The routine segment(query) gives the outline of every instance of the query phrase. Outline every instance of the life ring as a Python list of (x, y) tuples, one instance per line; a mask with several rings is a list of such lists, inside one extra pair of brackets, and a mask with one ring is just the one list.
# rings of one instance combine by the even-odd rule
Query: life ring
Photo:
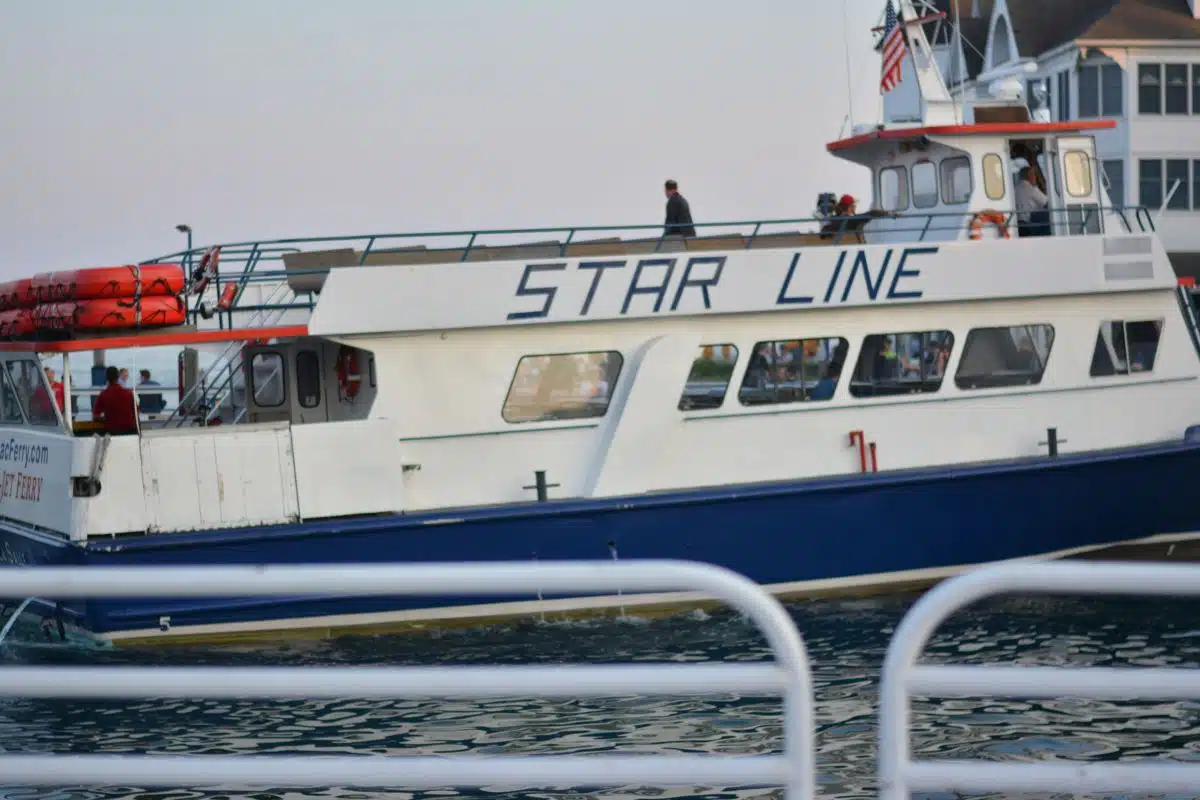
[(358, 394), (361, 384), (361, 377), (357, 352), (353, 347), (341, 346), (336, 360), (339, 389), (342, 397), (351, 400)]
[(970, 223), (969, 230), (969, 238), (974, 241), (980, 240), (982, 236), (982, 228), (985, 223), (990, 223), (996, 226), (1000, 234), (1000, 238), (1009, 239), (1010, 235), (1007, 215), (995, 210), (988, 209), (975, 214)]
[(191, 290), (192, 294), (201, 294), (212, 280), (216, 277), (221, 247), (217, 246), (208, 249), (202, 257), (197, 267), (193, 271), (192, 278), (193, 285)]

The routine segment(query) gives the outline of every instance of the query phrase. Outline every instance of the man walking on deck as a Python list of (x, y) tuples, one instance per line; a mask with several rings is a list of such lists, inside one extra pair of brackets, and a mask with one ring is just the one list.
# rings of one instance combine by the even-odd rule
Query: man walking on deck
[(680, 194), (675, 180), (666, 180), (665, 185), (665, 194), (667, 198), (664, 236), (674, 236), (695, 237), (696, 233), (693, 222), (688, 201)]

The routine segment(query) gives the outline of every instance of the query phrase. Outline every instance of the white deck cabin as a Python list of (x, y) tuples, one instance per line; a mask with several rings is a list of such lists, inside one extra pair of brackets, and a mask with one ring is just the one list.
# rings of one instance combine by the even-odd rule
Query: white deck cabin
[[(275, 524), (372, 514), (456, 513), (461, 508), (538, 501), (537, 472), (548, 499), (591, 498), (1047, 456), (1047, 429), (1056, 429), (1066, 453), (1178, 441), (1195, 422), (1200, 356), (1193, 307), (1181, 292), (1148, 213), (1111, 207), (1098, 180), (1090, 130), (1106, 123), (1031, 123), (1021, 99), (973, 111), (973, 123), (961, 124), (927, 94), (921, 123), (874, 127), (828, 146), (831, 153), (873, 170), (876, 210), (897, 215), (846, 221), (819, 219), (703, 225), (695, 239), (613, 229), (495, 232), (254, 243), (224, 247), (224, 282), (238, 285), (234, 301), (221, 307), (221, 279), (195, 299), (192, 328), (124, 338), (9, 343), (0, 377), (9, 442), (0, 445), (0, 517), (72, 540)], [(36, 355), (149, 346), (185, 347), (181, 409), (135, 436), (106, 437), (58, 412), (38, 417), (29, 404), (40, 386)], [(1043, 165), (1051, 204), (1050, 236), (1020, 236), (1014, 214), (1014, 160), (1022, 146)], [(212, 369), (197, 370), (191, 348), (220, 349)], [(971, 239), (972, 219), (993, 210), (1004, 218)], [(921, 48), (921, 28), (910, 26), (910, 47)]]

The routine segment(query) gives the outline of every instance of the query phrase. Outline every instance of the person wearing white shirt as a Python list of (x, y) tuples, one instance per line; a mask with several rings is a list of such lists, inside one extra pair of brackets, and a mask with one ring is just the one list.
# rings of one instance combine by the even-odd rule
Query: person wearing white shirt
[(1030, 168), (1026, 166), (1019, 171), (1017, 184), (1015, 188), (1015, 198), (1019, 235), (1024, 236), (1045, 236), (1050, 234), (1049, 225), (1048, 198), (1032, 181)]

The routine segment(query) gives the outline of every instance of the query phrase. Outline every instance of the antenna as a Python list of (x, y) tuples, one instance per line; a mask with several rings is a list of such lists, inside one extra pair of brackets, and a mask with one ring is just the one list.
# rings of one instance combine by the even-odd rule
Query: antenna
[(964, 122), (964, 115), (960, 106), (960, 102), (967, 77), (964, 60), (962, 56), (962, 31), (960, 17), (960, 0), (951, 0), (953, 7), (955, 36), (951, 38), (951, 65), (952, 80), (956, 82), (958, 90), (958, 95), (951, 89), (950, 94), (954, 110), (955, 119), (960, 124)]
[(847, 90), (847, 96), (848, 112), (847, 116), (852, 136), (854, 128), (853, 103), (853, 85), (851, 77), (851, 61), (849, 29), (848, 0), (843, 0), (843, 28), (844, 50)]

